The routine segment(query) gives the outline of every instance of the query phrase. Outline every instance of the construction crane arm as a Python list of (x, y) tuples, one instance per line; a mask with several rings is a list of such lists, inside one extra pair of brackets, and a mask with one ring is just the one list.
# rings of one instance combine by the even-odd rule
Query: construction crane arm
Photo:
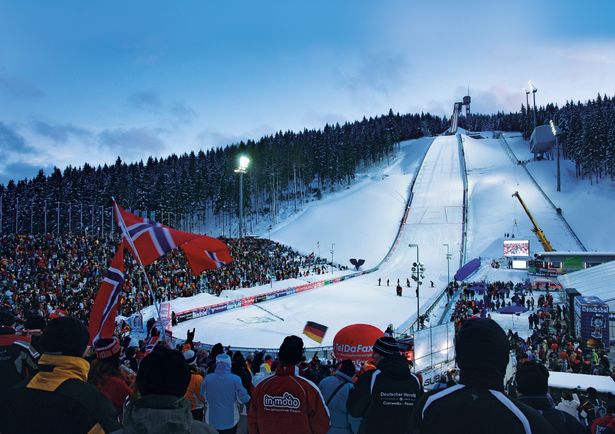
[(525, 211), (533, 225), (534, 231), (539, 239), (545, 251), (548, 252), (554, 251), (553, 247), (546, 237), (544, 233), (538, 225), (531, 213), (517, 191), (511, 196), (516, 197)]

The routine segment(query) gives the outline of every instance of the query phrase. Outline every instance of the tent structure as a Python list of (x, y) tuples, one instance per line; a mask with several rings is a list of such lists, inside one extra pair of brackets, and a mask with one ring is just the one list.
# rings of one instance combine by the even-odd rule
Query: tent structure
[(615, 382), (610, 377), (606, 376), (579, 374), (558, 372), (550, 371), (548, 382), (549, 387), (553, 387), (563, 389), (569, 389), (573, 390), (579, 387), (583, 390), (585, 390), (589, 387), (594, 387), (598, 392), (607, 393), (615, 393)]
[(516, 305), (512, 305), (510, 306), (506, 306), (501, 308), (497, 310), (498, 313), (503, 314), (517, 314), (522, 313), (527, 311), (528, 309), (522, 306)]
[(615, 261), (611, 261), (606, 263), (581, 270), (557, 277), (564, 288), (575, 288), (584, 296), (596, 296), (609, 305), (610, 311), (615, 312)]

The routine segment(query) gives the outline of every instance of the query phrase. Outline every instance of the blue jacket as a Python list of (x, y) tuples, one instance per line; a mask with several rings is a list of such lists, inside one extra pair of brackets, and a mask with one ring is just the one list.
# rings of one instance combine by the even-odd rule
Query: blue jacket
[(205, 422), (218, 430), (224, 430), (233, 428), (239, 421), (239, 413), (237, 403), (245, 404), (251, 399), (242, 384), (239, 376), (231, 373), (231, 359), (225, 354), (221, 354), (216, 357), (216, 365), (215, 372), (208, 374), (203, 382), (201, 391), (207, 402), (207, 410), (205, 416)]
[[(346, 406), (348, 395), (354, 384), (352, 378), (341, 372), (337, 372), (335, 376), (330, 376), (325, 378), (320, 382), (319, 386), (325, 402), (329, 401), (328, 407), (330, 415), (330, 428), (327, 434), (352, 434), (358, 431), (361, 419), (352, 417), (348, 414)], [(335, 394), (331, 400), (331, 396), (342, 383), (345, 383)]]

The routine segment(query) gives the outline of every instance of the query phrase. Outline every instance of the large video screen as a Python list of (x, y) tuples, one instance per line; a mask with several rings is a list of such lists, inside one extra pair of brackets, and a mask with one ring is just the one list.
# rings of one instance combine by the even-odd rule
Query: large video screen
[(504, 252), (504, 256), (511, 257), (522, 256), (526, 256), (526, 257), (530, 255), (530, 245), (529, 240), (505, 240), (503, 246)]

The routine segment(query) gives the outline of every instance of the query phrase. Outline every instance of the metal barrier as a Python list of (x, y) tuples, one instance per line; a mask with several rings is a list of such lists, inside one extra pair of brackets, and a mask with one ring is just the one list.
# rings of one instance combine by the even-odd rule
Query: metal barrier
[(462, 136), (457, 134), (458, 147), (460, 166), (460, 170), (464, 189), (463, 192), (463, 200), (462, 235), (459, 266), (461, 268), (465, 262), (467, 243), (467, 224), (468, 202), (468, 184), (467, 171), (465, 159), (465, 155)]

